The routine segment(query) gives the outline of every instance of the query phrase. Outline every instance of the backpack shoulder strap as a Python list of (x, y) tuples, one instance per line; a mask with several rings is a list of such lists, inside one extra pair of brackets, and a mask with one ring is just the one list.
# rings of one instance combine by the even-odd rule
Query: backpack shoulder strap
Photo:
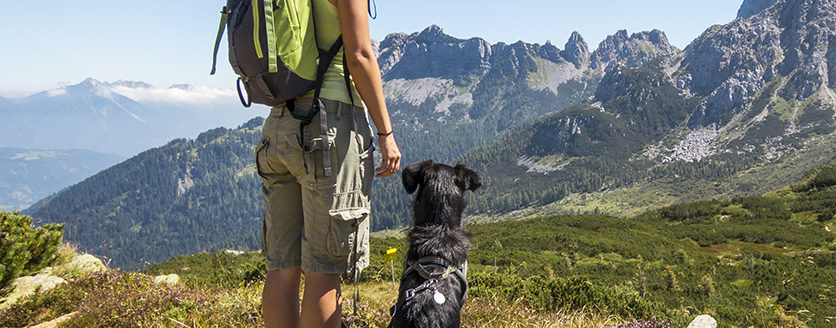
[(340, 36), (332, 45), (327, 52), (320, 51), (315, 86), (314, 99), (319, 99), (321, 88), (324, 81), (324, 76), (331, 62), (336, 55), (342, 47), (343, 43), (342, 36)]
[(350, 74), (347, 62), (345, 51), (344, 50), (342, 58), (344, 73), (344, 78), (347, 92), (352, 106), (354, 106), (353, 91), (352, 93)]
[(226, 6), (224, 6), (221, 12), (221, 18), (219, 26), (214, 47), (212, 67), (211, 70), (210, 75), (214, 75), (216, 71), (217, 57), (218, 52), (221, 39), (223, 35), (228, 18), (228, 10)]

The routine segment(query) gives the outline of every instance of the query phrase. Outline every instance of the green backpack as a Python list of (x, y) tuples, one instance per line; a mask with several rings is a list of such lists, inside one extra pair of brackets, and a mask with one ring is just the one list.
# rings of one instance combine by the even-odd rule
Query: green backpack
[[(217, 62), (217, 53), (224, 29), (228, 30), (229, 60), (234, 71), (239, 76), (236, 85), (240, 102), (248, 108), (253, 102), (273, 106), (287, 103), (293, 114), (305, 124), (309, 123), (319, 110), (319, 101), (314, 101), (314, 110), (304, 110), (305, 115), (297, 117), (292, 105), (293, 99), (303, 95), (311, 90), (315, 90), (314, 98), (318, 99), (325, 71), (342, 45), (342, 36), (326, 51), (320, 51), (317, 45), (312, 2), (308, 0), (227, 0), (227, 4), (223, 9), (214, 49), (212, 70), (210, 74), (214, 74)], [(346, 80), (348, 84), (348, 72), (346, 66)]]

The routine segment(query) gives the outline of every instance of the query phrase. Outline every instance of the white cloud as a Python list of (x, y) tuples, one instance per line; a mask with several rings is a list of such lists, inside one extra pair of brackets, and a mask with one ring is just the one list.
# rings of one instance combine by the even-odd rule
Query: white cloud
[(190, 86), (186, 88), (170, 88), (166, 89), (156, 88), (132, 88), (124, 86), (114, 86), (111, 91), (121, 94), (136, 101), (166, 102), (189, 103), (201, 103), (212, 102), (222, 100), (236, 99), (237, 95), (235, 89), (220, 89), (202, 86)]
[(47, 91), (47, 95), (50, 97), (61, 96), (59, 95), (64, 95), (68, 92), (65, 91), (67, 90), (63, 88), (59, 89), (55, 89), (49, 90)]

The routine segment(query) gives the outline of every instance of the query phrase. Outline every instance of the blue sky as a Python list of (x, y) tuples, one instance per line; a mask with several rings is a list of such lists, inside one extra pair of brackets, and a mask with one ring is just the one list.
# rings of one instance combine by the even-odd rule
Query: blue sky
[[(11, 1), (4, 4), (4, 17), (0, 23), (0, 95), (17, 96), (80, 81), (88, 77), (106, 81), (114, 81), (119, 79), (144, 81), (160, 87), (183, 83), (223, 88), (233, 87), (234, 76), (226, 60), (226, 52), (219, 53), (219, 73), (215, 76), (209, 76), (212, 48), (218, 24), (219, 12), (225, 1), (188, 0), (162, 1), (85, 0), (71, 1), (46, 0), (42, 1)], [(543, 44), (547, 39), (562, 49), (572, 31), (579, 31), (593, 50), (606, 36), (624, 28), (630, 33), (657, 28), (665, 32), (673, 45), (682, 48), (711, 25), (728, 23), (734, 19), (742, 0), (702, 0), (698, 1), (662, 0), (535, 0), (501, 1), (427, 0), (421, 1), (377, 0), (378, 18), (371, 21), (372, 37), (379, 40), (393, 32), (414, 33), (434, 24), (441, 26), (447, 34), (460, 38), (481, 37), (492, 43), (521, 41)]]

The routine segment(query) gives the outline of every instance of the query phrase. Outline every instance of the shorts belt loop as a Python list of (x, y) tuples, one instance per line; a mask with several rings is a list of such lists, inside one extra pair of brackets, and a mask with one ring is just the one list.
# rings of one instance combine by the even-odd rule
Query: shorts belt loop
[(324, 105), (319, 112), (320, 120), (320, 125), (322, 140), (323, 171), (324, 177), (330, 177), (332, 173), (331, 163), (330, 158), (330, 143), (328, 138), (327, 109)]
[(345, 107), (341, 104), (343, 103), (339, 103), (338, 107), (337, 105), (336, 115), (336, 119), (339, 121), (341, 119), (341, 115), (344, 108)]

